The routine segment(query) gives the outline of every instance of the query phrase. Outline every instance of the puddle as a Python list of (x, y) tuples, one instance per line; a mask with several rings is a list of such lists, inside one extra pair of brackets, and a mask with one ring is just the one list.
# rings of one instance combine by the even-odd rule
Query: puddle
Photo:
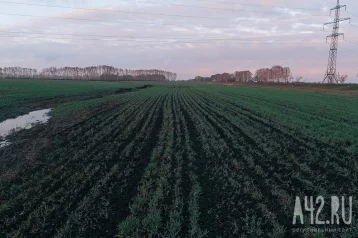
[(4, 141), (0, 142), (0, 148), (10, 145), (11, 143), (7, 141)]
[[(41, 123), (45, 123), (49, 120), (50, 116), (47, 114), (52, 110), (50, 109), (43, 109), (45, 110), (34, 111), (22, 116), (20, 116), (14, 119), (9, 119), (0, 123), (0, 138), (5, 137), (15, 131), (22, 129), (29, 129), (35, 125)], [(5, 141), (1, 142), (0, 140), (0, 148), (5, 146), (9, 144), (9, 142)]]

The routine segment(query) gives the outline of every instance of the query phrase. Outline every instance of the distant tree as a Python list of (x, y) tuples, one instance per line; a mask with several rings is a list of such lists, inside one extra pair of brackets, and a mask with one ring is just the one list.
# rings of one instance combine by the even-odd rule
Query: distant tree
[(270, 69), (270, 78), (269, 80), (273, 82), (279, 82), (283, 80), (284, 80), (285, 76), (285, 72), (284, 68), (278, 65), (274, 66)]
[(151, 70), (141, 70), (118, 69), (112, 66), (101, 65), (103, 66), (92, 66), (84, 68), (76, 67), (64, 67), (60, 68), (52, 67), (42, 69), (40, 73), (35, 69), (28, 68), (14, 67), (8, 67), (0, 68), (0, 78), (18, 79), (21, 78), (39, 78), (48, 79), (71, 80), (131, 80), (154, 81), (173, 81), (177, 79), (177, 74), (171, 72), (153, 69)]
[(291, 82), (294, 78), (293, 77), (291, 70), (289, 67), (284, 67), (284, 81), (287, 83)]
[(338, 73), (337, 77), (337, 81), (335, 82), (342, 84), (344, 84), (346, 80), (348, 77), (348, 75), (341, 75)]
[(257, 82), (268, 82), (270, 80), (271, 74), (271, 70), (267, 68), (263, 68), (256, 70), (255, 75), (255, 76), (257, 80)]
[(103, 74), (100, 76), (100, 80), (107, 81), (114, 81), (118, 80), (118, 76), (117, 76), (113, 74)]
[(256, 70), (255, 74), (255, 78), (256, 78), (258, 82), (290, 82), (293, 78), (291, 70), (289, 67), (283, 67), (278, 65), (274, 65), (271, 69), (267, 68), (263, 68)]
[(295, 78), (295, 82), (298, 83), (304, 78), (300, 76), (296, 76)]
[(203, 77), (199, 76), (197, 76), (194, 78), (194, 82), (203, 82)]
[(252, 74), (250, 71), (246, 70), (247, 71), (236, 71), (234, 74), (234, 78), (236, 82), (249, 82), (250, 78), (251, 80)]
[(233, 78), (231, 74), (229, 73), (224, 73), (220, 75), (221, 78), (221, 82), (225, 83), (232, 82), (233, 80)]

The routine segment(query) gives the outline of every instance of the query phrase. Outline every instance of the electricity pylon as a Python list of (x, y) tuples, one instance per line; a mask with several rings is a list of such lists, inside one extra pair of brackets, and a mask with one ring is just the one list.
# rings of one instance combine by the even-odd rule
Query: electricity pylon
[(327, 82), (332, 84), (333, 83), (339, 81), (337, 80), (336, 67), (337, 55), (338, 41), (340, 34), (341, 36), (342, 34), (344, 38), (344, 33), (339, 33), (339, 24), (341, 21), (350, 20), (350, 18), (344, 18), (340, 19), (340, 9), (344, 7), (346, 10), (346, 5), (340, 5), (340, 1), (338, 0), (337, 0), (337, 4), (334, 8), (330, 9), (330, 14), (334, 9), (335, 11), (335, 16), (334, 21), (330, 22), (324, 24), (323, 28), (324, 30), (324, 26), (329, 24), (333, 24), (333, 30), (331, 35), (327, 36), (326, 40), (326, 42), (329, 37), (331, 37), (331, 41), (329, 55), (328, 63), (327, 67), (327, 71), (324, 78), (323, 82), (324, 84), (327, 79)]

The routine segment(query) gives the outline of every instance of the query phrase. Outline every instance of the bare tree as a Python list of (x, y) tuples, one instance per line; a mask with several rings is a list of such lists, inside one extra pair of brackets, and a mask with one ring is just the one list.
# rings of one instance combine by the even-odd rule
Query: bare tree
[(251, 79), (252, 75), (253, 74), (249, 71), (248, 70), (244, 71), (236, 71), (233, 75), (234, 78), (236, 82), (247, 82)]
[(338, 72), (336, 83), (338, 84), (341, 83), (339, 84), (344, 84), (348, 77), (348, 75), (340, 75)]
[(171, 72), (153, 69), (149, 70), (142, 70), (118, 69), (112, 66), (101, 65), (103, 66), (92, 66), (84, 68), (76, 67), (69, 67), (55, 68), (57, 67), (44, 68), (39, 74), (36, 69), (16, 67), (10, 67), (0, 68), (0, 78), (18, 79), (22, 78), (23, 79), (40, 78), (47, 79), (70, 80), (124, 80), (128, 81), (132, 80), (141, 81), (173, 81), (177, 79), (177, 74)]
[(288, 83), (292, 81), (293, 80), (293, 76), (290, 68), (288, 67), (284, 67), (284, 78), (286, 83)]
[(268, 68), (264, 68), (256, 70), (255, 75), (256, 78), (258, 82), (269, 82), (269, 81), (271, 77), (271, 70)]
[(296, 76), (295, 78), (295, 82), (298, 83), (304, 78), (300, 76)]

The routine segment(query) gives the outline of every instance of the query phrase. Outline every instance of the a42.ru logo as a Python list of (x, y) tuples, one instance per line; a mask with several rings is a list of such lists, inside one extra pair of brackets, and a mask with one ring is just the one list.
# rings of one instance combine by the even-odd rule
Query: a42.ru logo
[[(306, 196), (302, 199), (298, 196), (296, 196), (294, 212), (293, 219), (293, 225), (300, 224), (304, 224), (304, 217), (303, 210), (305, 213), (309, 213), (310, 220), (310, 224), (320, 225), (327, 224), (340, 224), (340, 221), (349, 226), (352, 222), (352, 201), (353, 199), (351, 195), (347, 198), (345, 197), (331, 196), (330, 201), (326, 203), (323, 197), (319, 196), (315, 198), (315, 200), (313, 196)], [(321, 219), (323, 214), (328, 214), (323, 210), (327, 208), (331, 210), (327, 212), (331, 214), (325, 219)]]

